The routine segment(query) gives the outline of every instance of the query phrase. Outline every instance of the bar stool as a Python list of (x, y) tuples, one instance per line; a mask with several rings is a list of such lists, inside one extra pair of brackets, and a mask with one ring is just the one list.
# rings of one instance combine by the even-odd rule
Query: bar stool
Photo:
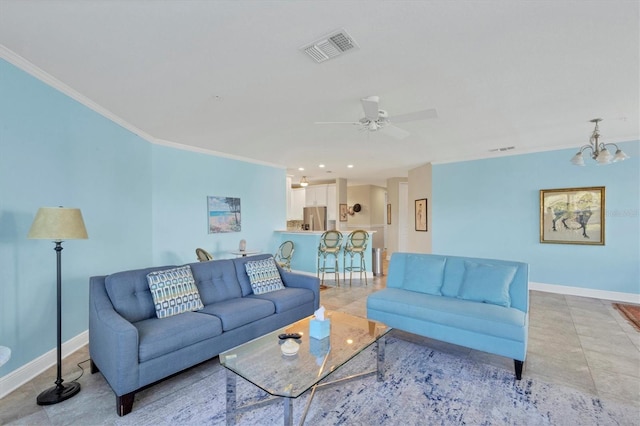
[(288, 240), (282, 243), (279, 247), (274, 257), (274, 258), (278, 265), (290, 272), (291, 270), (291, 261), (294, 251), (294, 243)]
[[(325, 272), (333, 272), (335, 275), (337, 284), (339, 287), (339, 279), (338, 256), (341, 249), (341, 245), (343, 236), (339, 231), (333, 230), (326, 231), (321, 235), (318, 249), (317, 264), (317, 276), (319, 276), (322, 271), (321, 285), (324, 283), (324, 276)], [(334, 256), (334, 266), (326, 266), (327, 256)], [(320, 260), (322, 257), (322, 265), (320, 265)]]
[(202, 262), (207, 261), (213, 260), (213, 258), (211, 254), (205, 250), (201, 248), (196, 248), (196, 254), (198, 261)]
[[(353, 272), (360, 272), (360, 279), (362, 279), (362, 274), (364, 271), (365, 285), (368, 285), (367, 281), (366, 270), (365, 255), (368, 239), (368, 233), (363, 230), (355, 230), (347, 236), (343, 254), (343, 281), (346, 281), (346, 271), (350, 271), (350, 277), (349, 284), (351, 285)], [(358, 255), (360, 256), (359, 263), (354, 266), (354, 256)], [(350, 261), (349, 266), (347, 266), (347, 253), (350, 257)]]

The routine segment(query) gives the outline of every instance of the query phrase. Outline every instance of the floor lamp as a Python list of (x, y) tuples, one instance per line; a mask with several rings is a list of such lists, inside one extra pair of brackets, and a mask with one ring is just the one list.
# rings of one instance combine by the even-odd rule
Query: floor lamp
[(88, 237), (80, 209), (57, 207), (42, 207), (38, 211), (28, 234), (28, 239), (43, 239), (52, 240), (55, 244), (55, 249), (57, 256), (57, 379), (54, 386), (44, 391), (37, 396), (37, 405), (51, 405), (61, 402), (74, 396), (80, 391), (80, 383), (72, 382), (64, 385), (61, 376), (61, 341), (62, 337), (61, 328), (61, 261), (62, 241), (72, 239), (87, 239)]

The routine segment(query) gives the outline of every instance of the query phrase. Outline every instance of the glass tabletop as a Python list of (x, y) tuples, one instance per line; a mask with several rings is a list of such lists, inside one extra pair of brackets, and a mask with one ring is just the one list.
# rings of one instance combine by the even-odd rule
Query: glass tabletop
[[(309, 337), (309, 326), (312, 316), (260, 337), (220, 354), (220, 362), (228, 369), (272, 395), (294, 398), (299, 396), (386, 334), (392, 329), (382, 323), (335, 311), (327, 311), (324, 315), (330, 319), (330, 336), (323, 339), (317, 339)], [(302, 337), (294, 341), (300, 345), (295, 355), (284, 355), (282, 347), (287, 340), (279, 340), (278, 335), (283, 333), (299, 333)], [(286, 348), (292, 345), (288, 343)]]

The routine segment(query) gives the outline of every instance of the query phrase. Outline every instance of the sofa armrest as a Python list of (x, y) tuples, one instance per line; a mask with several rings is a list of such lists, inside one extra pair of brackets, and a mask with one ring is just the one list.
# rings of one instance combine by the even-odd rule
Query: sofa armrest
[(105, 277), (90, 277), (89, 306), (89, 342), (90, 356), (117, 395), (123, 395), (139, 388), (139, 368), (138, 355), (139, 341), (137, 329), (115, 311), (106, 291), (105, 286)]
[(299, 273), (287, 271), (278, 266), (282, 280), (285, 286), (285, 287), (304, 288), (312, 290), (314, 293), (314, 309), (318, 309), (320, 304), (320, 294), (319, 296), (320, 281), (317, 277)]

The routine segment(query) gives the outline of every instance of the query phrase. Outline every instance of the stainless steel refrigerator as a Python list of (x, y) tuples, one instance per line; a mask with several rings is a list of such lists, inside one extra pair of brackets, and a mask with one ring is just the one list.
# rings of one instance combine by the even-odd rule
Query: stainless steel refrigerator
[(325, 231), (327, 228), (327, 206), (316, 206), (314, 207), (304, 207), (303, 212), (303, 221), (306, 230), (308, 224), (308, 230), (313, 231)]

